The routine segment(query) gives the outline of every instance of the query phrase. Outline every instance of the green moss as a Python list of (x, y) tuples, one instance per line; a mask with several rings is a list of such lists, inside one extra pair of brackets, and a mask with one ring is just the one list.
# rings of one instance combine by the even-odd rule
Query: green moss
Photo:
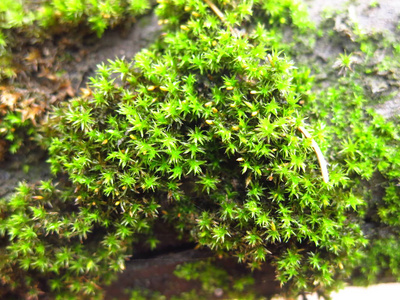
[(73, 203), (84, 197), (88, 200), (86, 192), (75, 192), (70, 188), (64, 187), (64, 191), (59, 191), (52, 182), (48, 181), (34, 188), (24, 184), (20, 185), (15, 195), (8, 201), (2, 200), (0, 204), (2, 213), (0, 221), (0, 235), (8, 237), (8, 243), (2, 244), (0, 268), (2, 275), (2, 287), (0, 295), (27, 298), (37, 296), (44, 292), (59, 299), (86, 295), (93, 299), (101, 298), (102, 291), (99, 285), (108, 283), (114, 278), (115, 273), (124, 269), (124, 263), (133, 240), (133, 233), (146, 231), (144, 224), (149, 222), (138, 216), (142, 213), (138, 211), (134, 220), (128, 216), (123, 217), (118, 223), (112, 223), (109, 217), (94, 207), (78, 207)]
[[(358, 25), (348, 21), (348, 40), (342, 38), (340, 46), (345, 49), (337, 59), (333, 59), (318, 68), (325, 71), (332, 65), (337, 68), (328, 72), (327, 80), (322, 83), (324, 88), (315, 87), (304, 107), (305, 111), (313, 122), (324, 128), (324, 143), (321, 148), (327, 149), (328, 160), (343, 170), (348, 178), (346, 185), (365, 207), (359, 212), (359, 221), (370, 244), (364, 251), (364, 256), (358, 263), (353, 279), (357, 283), (374, 283), (385, 278), (398, 279), (398, 271), (396, 266), (399, 262), (397, 255), (399, 248), (395, 241), (399, 236), (398, 209), (400, 190), (398, 185), (400, 157), (398, 152), (400, 141), (398, 116), (388, 120), (374, 111), (376, 103), (382, 103), (395, 96), (396, 90), (392, 83), (400, 72), (398, 61), (400, 56), (397, 51), (399, 40), (381, 33), (362, 33)], [(377, 85), (383, 80), (389, 84), (382, 90)], [(322, 26), (326, 26), (335, 15), (331, 15)], [(384, 51), (387, 55), (378, 59), (377, 54)]]
[[(9, 152), (14, 153), (23, 146), (29, 147), (29, 140), (38, 135), (36, 123), (40, 123), (43, 117), (43, 112), (48, 109), (49, 98), (55, 95), (44, 95), (37, 92), (30, 82), (27, 82), (22, 74), (37, 74), (41, 50), (36, 50), (41, 48), (44, 40), (49, 39), (66, 32), (77, 30), (80, 26), (80, 32), (95, 32), (100, 38), (105, 30), (125, 22), (131, 22), (134, 17), (144, 14), (150, 7), (149, 1), (121, 0), (91, 1), (81, 0), (59, 1), (55, 0), (27, 1), (15, 1), (5, 0), (0, 3), (0, 94), (0, 137), (8, 141)], [(54, 69), (59, 66), (59, 62), (55, 62), (49, 66), (46, 66), (44, 72)], [(22, 95), (16, 91), (23, 88), (28, 91)], [(26, 55), (25, 50), (32, 47), (36, 49)], [(32, 66), (33, 72), (26, 71), (31, 64), (37, 67)], [(15, 101), (11, 101), (10, 97), (16, 97)], [(29, 66), (24, 69), (21, 64)], [(31, 98), (36, 98), (33, 104)]]
[[(86, 24), (99, 36), (103, 35), (104, 30), (108, 28), (116, 25), (124, 19), (142, 14), (149, 9), (150, 5), (148, 1), (129, 0), (96, 0), (92, 1), (82, 0), (70, 0), (66, 1), (52, 0), (43, 0), (30, 3), (29, 2), (4, 0), (1, 4), (0, 9), (0, 28), (3, 32), (8, 29), (13, 29), (31, 32), (37, 30), (50, 28), (54, 30), (54, 27), (66, 26), (71, 27), (71, 25)], [(35, 28), (28, 28), (33, 26), (34, 24)]]
[[(278, 280), (289, 285), (294, 294), (297, 290), (329, 287), (347, 273), (337, 268), (357, 255), (357, 249), (363, 243), (358, 226), (346, 218), (347, 210), (356, 208), (362, 201), (348, 192), (338, 193), (343, 187), (345, 176), (339, 169), (332, 170), (331, 182), (324, 183), (320, 174), (320, 167), (310, 141), (302, 136), (300, 126), (308, 127), (299, 111), (299, 96), (291, 81), (293, 66), (287, 59), (272, 49), (265, 38), (268, 33), (262, 26), (252, 23), (249, 11), (268, 19), (261, 6), (244, 2), (240, 5), (219, 3), (226, 18), (226, 24), (219, 20), (202, 1), (187, 2), (167, 1), (158, 6), (158, 14), (169, 30), (153, 47), (138, 54), (133, 63), (120, 60), (101, 66), (96, 77), (92, 79), (93, 97), (74, 99), (56, 111), (52, 121), (54, 136), (50, 144), (52, 171), (66, 171), (74, 183), (91, 195), (106, 195), (109, 211), (115, 205), (122, 214), (129, 213), (138, 204), (154, 203), (166, 211), (164, 218), (176, 226), (178, 231), (189, 232), (193, 240), (223, 255), (236, 255), (239, 262), (247, 262), (251, 268), (258, 268), (266, 259), (276, 265)], [(253, 28), (245, 35), (240, 35), (239, 24), (244, 28)]]
[[(214, 251), (218, 256), (234, 256), (254, 270), (267, 262), (275, 266), (277, 279), (291, 296), (306, 291), (330, 292), (352, 275), (359, 282), (373, 282), (383, 275), (399, 276), (398, 263), (399, 156), (399, 136), (398, 121), (388, 121), (372, 110), (377, 94), (366, 82), (384, 73), (385, 78), (395, 79), (400, 66), (388, 63), (399, 56), (398, 45), (387, 38), (381, 46), (390, 48), (389, 55), (377, 63), (374, 54), (381, 47), (372, 41), (378, 37), (365, 35), (356, 24), (346, 23), (350, 28), (350, 40), (339, 39), (344, 52), (315, 68), (326, 69), (327, 79), (319, 89), (313, 73), (304, 63), (306, 55), (320, 34), (304, 16), (304, 10), (298, 1), (216, 1), (223, 17), (205, 1), (160, 0), (157, 12), (165, 32), (153, 46), (140, 52), (133, 61), (119, 60), (99, 65), (96, 76), (91, 79), (91, 91), (57, 107), (47, 125), (49, 157), (53, 174), (65, 174), (72, 183), (57, 190), (48, 183), (37, 190), (23, 185), (11, 201), (3, 201), (0, 233), (8, 240), (1, 269), (9, 287), (17, 286), (26, 294), (37, 278), (50, 278), (47, 290), (61, 297), (79, 295), (102, 295), (94, 288), (99, 280), (95, 274), (109, 267), (114, 273), (123, 269), (123, 258), (130, 254), (130, 242), (144, 235), (152, 249), (158, 245), (152, 234), (153, 223), (160, 219), (173, 225), (178, 234)], [(205, 299), (218, 285), (231, 286), (224, 272), (204, 263), (181, 266), (176, 275), (189, 280), (201, 280)], [(324, 182), (314, 143), (319, 145), (329, 163), (330, 182)], [(70, 251), (78, 258), (68, 266), (61, 254), (67, 242), (77, 246)], [(152, 292), (134, 291), (132, 297), (152, 299)], [(81, 11), (78, 0), (65, 14)], [(292, 27), (292, 36), (285, 42), (283, 29)], [(376, 202), (376, 190), (384, 194), (382, 201)], [(310, 130), (313, 140), (306, 137), (302, 128)], [(298, 69), (286, 54), (298, 60)], [(189, 300), (194, 291), (180, 296)], [(299, 45), (295, 52), (288, 46)], [(31, 228), (43, 230), (37, 235)], [(82, 284), (82, 275), (90, 280)]]

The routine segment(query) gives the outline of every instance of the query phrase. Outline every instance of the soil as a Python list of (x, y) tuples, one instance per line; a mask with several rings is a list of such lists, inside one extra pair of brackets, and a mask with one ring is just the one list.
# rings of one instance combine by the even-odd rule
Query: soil
[[(177, 265), (185, 262), (208, 258), (211, 254), (206, 250), (194, 250), (194, 245), (182, 243), (174, 238), (166, 228), (159, 251), (153, 253), (144, 251), (140, 252), (143, 246), (138, 245), (137, 255), (127, 263), (126, 269), (114, 284), (106, 288), (106, 299), (129, 299), (125, 292), (126, 288), (147, 288), (164, 292), (168, 296), (181, 291), (188, 291), (197, 285), (182, 281), (172, 274)], [(80, 88), (84, 88), (89, 77), (93, 76), (97, 65), (110, 59), (121, 58), (132, 59), (136, 53), (153, 41), (161, 33), (154, 14), (143, 16), (131, 28), (118, 28), (108, 32), (99, 40), (92, 38), (81, 46), (81, 58), (65, 68), (73, 90), (77, 95)], [(7, 155), (5, 161), (0, 162), (0, 197), (10, 197), (19, 182), (37, 183), (50, 177), (50, 173), (45, 150), (36, 148), (28, 153), (20, 153), (16, 155)], [(371, 0), (359, 1), (347, 6), (348, 0), (336, 0), (333, 8), (336, 9), (340, 6), (347, 7), (350, 16), (358, 19), (360, 24), (365, 30), (376, 31), (388, 31), (394, 33), (399, 20), (400, 12), (400, 1), (388, 0), (380, 0), (378, 6), (374, 8), (370, 7)], [(257, 289), (262, 295), (270, 296), (279, 291), (279, 286), (274, 280), (274, 274), (272, 266), (267, 266), (262, 270), (254, 273)], [(376, 111), (388, 118), (400, 114), (400, 93), (391, 100), (376, 106)], [(337, 56), (340, 50), (325, 41), (317, 43), (314, 50), (315, 60), (325, 61), (330, 57)], [(322, 12), (326, 9), (333, 6), (332, 2), (324, 0), (306, 0), (312, 19), (317, 22), (321, 21)], [(245, 273), (249, 271), (237, 265), (233, 259), (220, 259), (216, 264), (222, 264), (233, 273)], [(29, 171), (23, 171), (24, 166), (29, 166)]]

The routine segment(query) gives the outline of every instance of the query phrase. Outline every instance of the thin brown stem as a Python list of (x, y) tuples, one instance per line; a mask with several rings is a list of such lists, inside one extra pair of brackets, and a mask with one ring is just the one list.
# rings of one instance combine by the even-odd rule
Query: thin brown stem
[(228, 28), (234, 36), (238, 36), (238, 32), (230, 26), (226, 19), (224, 15), (214, 3), (209, 0), (204, 0), (204, 1), (213, 11), (220, 19)]
[(327, 163), (318, 145), (311, 135), (303, 126), (299, 126), (298, 129), (306, 138), (311, 139), (312, 146), (317, 156), (320, 166), (323, 179), (325, 183), (329, 183), (329, 175), (327, 167)]

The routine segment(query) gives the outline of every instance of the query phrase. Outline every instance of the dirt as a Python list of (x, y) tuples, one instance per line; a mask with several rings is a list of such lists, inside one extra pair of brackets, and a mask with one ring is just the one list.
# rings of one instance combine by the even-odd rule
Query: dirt
[[(201, 289), (201, 283), (194, 281), (189, 281), (178, 278), (173, 273), (177, 266), (186, 263), (195, 262), (201, 260), (207, 260), (214, 256), (212, 252), (205, 249), (201, 250), (187, 249), (189, 250), (173, 251), (146, 259), (134, 258), (128, 263), (126, 269), (111, 286), (107, 287), (105, 297), (106, 300), (118, 299), (119, 300), (128, 300), (130, 296), (126, 294), (126, 289), (146, 289), (154, 291), (159, 291), (169, 299), (171, 296), (179, 294), (183, 292), (188, 292), (193, 289)], [(275, 279), (275, 275), (274, 268), (266, 263), (260, 270), (252, 272), (244, 265), (237, 264), (236, 258), (233, 257), (229, 258), (222, 258), (213, 260), (214, 265), (228, 271), (231, 278), (239, 278), (251, 274), (254, 280), (254, 289), (259, 296), (269, 298), (276, 294), (280, 291), (279, 283)], [(212, 295), (206, 298), (210, 300), (227, 299), (225, 295), (228, 291), (217, 287)]]

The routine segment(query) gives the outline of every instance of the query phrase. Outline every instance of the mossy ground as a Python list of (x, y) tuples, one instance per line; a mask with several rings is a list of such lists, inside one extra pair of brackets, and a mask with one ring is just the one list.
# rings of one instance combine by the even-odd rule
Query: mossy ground
[[(336, 168), (338, 174), (345, 174), (349, 178), (339, 192), (351, 193), (353, 198), (349, 206), (355, 209), (359, 205), (359, 216), (353, 215), (354, 220), (358, 219), (370, 242), (364, 253), (363, 267), (356, 269), (354, 279), (360, 282), (375, 282), (381, 278), (390, 276), (399, 277), (397, 250), (399, 229), (397, 222), (399, 197), (398, 167), (399, 163), (398, 150), (399, 140), (397, 119), (385, 120), (373, 111), (377, 104), (393, 97), (398, 83), (399, 66), (395, 62), (399, 55), (399, 41), (393, 40), (393, 36), (379, 34), (371, 35), (362, 33), (346, 12), (329, 16), (319, 31), (309, 31), (310, 22), (302, 22), (303, 18), (294, 16), (297, 23), (294, 36), (289, 39), (284, 29), (293, 30), (288, 27), (293, 17), (284, 10), (272, 10), (280, 6), (270, 0), (272, 28), (271, 42), (278, 50), (282, 50), (295, 61), (298, 68), (294, 75), (297, 92), (302, 93), (302, 105), (309, 124), (314, 128), (314, 133), (332, 168)], [(324, 40), (336, 50), (326, 55), (318, 55), (315, 45)], [(211, 291), (206, 283), (205, 293), (214, 293), (215, 289)], [(34, 60), (34, 54), (31, 50), (26, 57)], [(26, 140), (22, 137), (20, 144), (25, 146)], [(226, 280), (222, 283), (218, 283), (215, 287), (226, 284)]]

